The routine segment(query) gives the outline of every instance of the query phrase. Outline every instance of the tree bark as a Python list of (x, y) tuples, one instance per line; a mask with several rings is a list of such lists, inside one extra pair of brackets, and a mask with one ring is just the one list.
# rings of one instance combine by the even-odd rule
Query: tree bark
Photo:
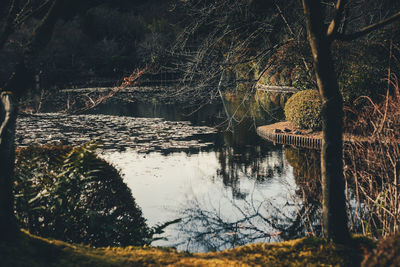
[(14, 103), (12, 94), (8, 92), (2, 92), (0, 96), (0, 118), (1, 122), (0, 131), (0, 240), (12, 239), (17, 229), (14, 215), (13, 184), (13, 179), (15, 155), (14, 139), (15, 135), (16, 115), (16, 108)]
[(17, 101), (19, 96), (28, 88), (30, 84), (29, 73), (26, 67), (28, 63), (40, 49), (44, 48), (51, 38), (56, 21), (61, 12), (66, 0), (55, 0), (50, 8), (48, 12), (35, 29), (30, 42), (26, 46), (24, 51), (23, 60), (17, 66), (14, 72), (4, 86), (3, 90), (0, 95), (0, 240), (12, 239), (15, 235), (17, 228), (16, 220), (14, 214), (13, 183), (15, 155), (15, 147), (14, 143), (16, 123), (16, 105), (13, 98)]
[(350, 237), (348, 229), (346, 208), (345, 201), (343, 167), (342, 156), (343, 138), (343, 101), (340, 93), (331, 53), (331, 39), (327, 36), (322, 13), (322, 9), (320, 1), (308, 0), (302, 0), (305, 15), (308, 38), (311, 47), (313, 58), (316, 79), (322, 102), (322, 137), (321, 160), (321, 170), (323, 198), (322, 209), (322, 217), (323, 233), (326, 238), (338, 243), (344, 243), (348, 242)]

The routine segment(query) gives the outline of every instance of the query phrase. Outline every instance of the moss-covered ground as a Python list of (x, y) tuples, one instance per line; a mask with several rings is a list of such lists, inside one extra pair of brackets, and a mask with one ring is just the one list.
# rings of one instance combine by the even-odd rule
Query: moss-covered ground
[(280, 243), (260, 244), (252, 244), (220, 252), (200, 253), (191, 253), (179, 252), (170, 248), (140, 247), (118, 247), (92, 248), (88, 246), (70, 244), (60, 241), (41, 238), (23, 231), (11, 242), (0, 241), (0, 266), (7, 266), (123, 266), (243, 266), (358, 266), (363, 257), (363, 253), (372, 249), (372, 244), (369, 240), (361, 238), (354, 239), (351, 247), (346, 247), (325, 242), (316, 238), (308, 237)]

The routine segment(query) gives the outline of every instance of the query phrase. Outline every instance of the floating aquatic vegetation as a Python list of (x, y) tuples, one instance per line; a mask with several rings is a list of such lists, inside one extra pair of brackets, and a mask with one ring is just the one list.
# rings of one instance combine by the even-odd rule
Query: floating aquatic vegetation
[(162, 152), (198, 149), (209, 147), (212, 143), (201, 140), (195, 136), (204, 135), (208, 135), (216, 133), (216, 129), (204, 126), (193, 126), (190, 122), (184, 121), (166, 121), (160, 118), (142, 118), (106, 115), (71, 115), (55, 113), (46, 113), (27, 116), (18, 118), (16, 141), (17, 146), (23, 147), (35, 144), (80, 145), (96, 138), (102, 144), (104, 149), (115, 149), (119, 150), (132, 149), (142, 153), (146, 153), (156, 151)]

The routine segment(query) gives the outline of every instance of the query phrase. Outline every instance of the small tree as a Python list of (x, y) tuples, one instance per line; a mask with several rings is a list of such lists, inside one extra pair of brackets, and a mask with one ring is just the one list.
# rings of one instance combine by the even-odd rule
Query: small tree
[(334, 68), (334, 63), (332, 58), (331, 49), (332, 42), (336, 40), (347, 41), (351, 41), (361, 37), (400, 18), (400, 11), (388, 18), (349, 34), (345, 33), (347, 18), (345, 17), (347, 0), (337, 0), (335, 7), (334, 15), (327, 28), (326, 26), (327, 16), (323, 5), (323, 1), (309, 0), (302, 0), (303, 8), (306, 22), (307, 34), (312, 52), (315, 75), (322, 103), (322, 133), (321, 170), (323, 197), (323, 206), (322, 217), (324, 235), (328, 239), (340, 243), (346, 243), (349, 239), (349, 234), (347, 222), (347, 215), (345, 205), (343, 166), (342, 160), (343, 154), (343, 100), (339, 90), (338, 80)]

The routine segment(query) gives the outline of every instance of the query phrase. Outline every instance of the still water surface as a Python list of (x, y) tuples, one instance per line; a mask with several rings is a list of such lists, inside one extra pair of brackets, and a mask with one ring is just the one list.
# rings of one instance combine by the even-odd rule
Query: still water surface
[[(255, 126), (268, 122), (269, 118), (259, 119), (249, 118), (240, 122), (234, 122), (226, 132), (226, 125), (221, 127), (225, 114), (219, 105), (209, 105), (192, 114), (193, 108), (185, 108), (169, 105), (157, 105), (149, 103), (133, 103), (125, 105), (104, 105), (90, 114), (75, 116), (69, 116), (58, 114), (41, 114), (35, 122), (31, 117), (19, 119), (19, 134), (29, 132), (35, 140), (41, 139), (39, 135), (45, 135), (42, 139), (47, 141), (56, 135), (56, 142), (75, 144), (97, 136), (106, 144), (100, 153), (102, 157), (120, 169), (150, 227), (173, 220), (180, 219), (179, 223), (171, 224), (153, 245), (173, 246), (180, 250), (195, 252), (219, 250), (249, 243), (277, 241), (305, 234), (302, 226), (304, 205), (299, 193), (300, 189), (296, 182), (295, 171), (286, 156), (285, 149), (267, 142), (258, 137), (255, 132)], [(38, 122), (53, 126), (36, 127)], [(29, 143), (30, 139), (25, 136), (21, 140)], [(35, 127), (41, 131), (35, 132)], [(25, 130), (32, 127), (30, 131)]]
[[(255, 132), (255, 124), (265, 122), (265, 120), (255, 121), (248, 120), (236, 124), (227, 130), (196, 137), (212, 143), (211, 147), (188, 151), (176, 151), (172, 153), (152, 152), (145, 154), (133, 150), (119, 151), (104, 151), (103, 157), (122, 170), (124, 177), (144, 215), (150, 225), (160, 224), (169, 220), (181, 219), (180, 223), (169, 226), (163, 235), (164, 239), (154, 242), (153, 245), (176, 246), (179, 250), (198, 251), (219, 250), (253, 242), (267, 242), (281, 240), (281, 228), (289, 227), (294, 223), (298, 207), (301, 203), (296, 195), (297, 186), (293, 174), (293, 169), (285, 158), (282, 146), (275, 146), (259, 138)], [(185, 116), (188, 112), (173, 106), (145, 106), (116, 111), (115, 107), (104, 108), (100, 112), (131, 116), (160, 117), (171, 121), (182, 120), (190, 120), (193, 125), (217, 125), (219, 121), (215, 119), (215, 113), (224, 118), (217, 106), (207, 106), (191, 116)]]

